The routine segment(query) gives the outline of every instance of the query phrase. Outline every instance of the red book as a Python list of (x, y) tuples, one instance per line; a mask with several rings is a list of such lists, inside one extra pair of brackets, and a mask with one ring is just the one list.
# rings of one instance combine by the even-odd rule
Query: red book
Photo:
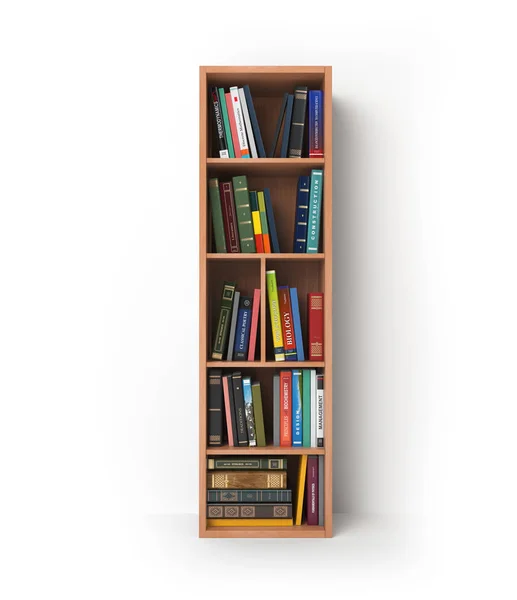
[(256, 249), (257, 253), (264, 253), (263, 237), (261, 232), (260, 234), (254, 234), (255, 241), (256, 245)]
[(220, 183), (220, 190), (223, 219), (223, 223), (225, 234), (227, 248), (229, 253), (240, 253), (240, 248), (239, 237), (238, 233), (236, 212), (232, 186), (230, 182)]
[(318, 525), (319, 502), (318, 475), (318, 456), (309, 456), (307, 463), (306, 486), (306, 505), (307, 525)]
[(323, 334), (324, 330), (324, 294), (319, 292), (317, 293), (309, 293), (307, 296), (308, 314), (309, 352), (309, 360), (316, 361), (324, 361), (324, 355)]
[(225, 98), (230, 125), (231, 134), (232, 140), (235, 156), (235, 158), (241, 158), (241, 154), (238, 137), (236, 124), (234, 112), (232, 102), (231, 95), (229, 92), (225, 94)]
[(292, 444), (291, 414), (292, 396), (292, 371), (281, 371), (280, 374), (280, 446), (291, 446)]
[(259, 289), (255, 289), (254, 292), (252, 309), (251, 324), (249, 343), (248, 355), (247, 360), (251, 361), (255, 360), (255, 351), (257, 335), (258, 327), (258, 319), (260, 306), (261, 290)]
[(278, 286), (278, 291), (280, 310), (282, 325), (285, 356), (285, 360), (297, 360), (296, 344), (292, 317), (292, 313), (290, 299), (290, 290), (288, 286)]
[(228, 382), (226, 377), (222, 377), (223, 393), (225, 409), (228, 440), (228, 446), (234, 446), (232, 426), (232, 420), (230, 403), (229, 398), (229, 391)]

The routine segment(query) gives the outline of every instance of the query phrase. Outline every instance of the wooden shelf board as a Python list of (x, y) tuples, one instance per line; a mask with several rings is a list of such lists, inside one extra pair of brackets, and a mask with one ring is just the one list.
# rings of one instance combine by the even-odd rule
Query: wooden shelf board
[(231, 159), (207, 158), (207, 167), (211, 172), (226, 171), (230, 170), (241, 171), (248, 173), (260, 172), (264, 175), (286, 173), (297, 173), (303, 170), (309, 170), (315, 168), (325, 168), (325, 158), (264, 158), (249, 159), (235, 158)]
[(291, 447), (287, 447), (268, 445), (264, 447), (234, 447), (226, 446), (206, 448), (206, 454), (209, 455), (278, 455), (325, 455), (325, 448)]
[(224, 537), (233, 538), (266, 538), (270, 537), (281, 538), (326, 538), (325, 527), (319, 526), (297, 525), (286, 527), (263, 526), (257, 527), (233, 527), (215, 526), (207, 527), (205, 532), (201, 532), (201, 537), (216, 537), (220, 538)]
[(214, 361), (208, 360), (205, 365), (209, 368), (258, 368), (278, 368), (282, 369), (303, 368), (325, 368), (325, 361), (284, 361), (282, 362), (272, 361)]
[(307, 254), (303, 253), (240, 253), (207, 253), (206, 257), (209, 260), (259, 260), (262, 258), (275, 261), (284, 260), (292, 262), (305, 261), (323, 261), (325, 257), (324, 253)]

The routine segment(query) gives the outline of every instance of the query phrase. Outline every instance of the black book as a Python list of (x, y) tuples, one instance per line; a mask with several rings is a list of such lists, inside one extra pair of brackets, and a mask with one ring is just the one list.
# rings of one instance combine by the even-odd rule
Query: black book
[(223, 401), (222, 378), (222, 371), (219, 369), (213, 369), (209, 371), (208, 417), (208, 446), (221, 446), (223, 439)]
[(240, 372), (237, 372), (232, 374), (233, 388), (233, 392), (235, 407), (237, 430), (237, 439), (238, 443), (235, 445), (242, 446), (248, 446), (247, 425), (244, 403), (244, 399), (242, 383), (242, 376)]
[(227, 381), (228, 387), (229, 402), (230, 408), (232, 433), (234, 446), (238, 446), (237, 427), (237, 423), (235, 406), (233, 390), (233, 384), (231, 375), (226, 375), (225, 377)]
[(280, 135), (282, 124), (284, 120), (285, 110), (286, 112), (287, 101), (289, 94), (285, 92), (284, 96), (281, 109), (278, 118), (271, 151), (270, 150), (269, 158), (274, 158)]
[(219, 158), (229, 158), (228, 146), (225, 135), (223, 118), (221, 106), (220, 105), (217, 87), (212, 86), (210, 92), (214, 117), (215, 121), (218, 145), (219, 149)]
[(304, 132), (306, 116), (306, 111), (308, 90), (307, 86), (298, 86), (295, 90), (293, 112), (291, 123), (289, 142), (289, 149), (288, 158), (301, 158), (304, 139)]

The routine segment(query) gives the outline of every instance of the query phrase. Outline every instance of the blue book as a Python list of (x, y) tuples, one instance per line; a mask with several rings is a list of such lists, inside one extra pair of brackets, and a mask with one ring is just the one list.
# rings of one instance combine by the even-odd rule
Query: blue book
[(252, 298), (240, 296), (239, 307), (237, 319), (237, 323), (235, 337), (233, 360), (247, 360), (248, 349), (251, 325), (252, 303)]
[(266, 158), (265, 148), (264, 147), (257, 118), (256, 115), (250, 90), (249, 85), (244, 85), (243, 90), (245, 95), (247, 107), (252, 125), (253, 132), (257, 148), (259, 158)]
[(318, 158), (324, 156), (323, 149), (323, 92), (319, 90), (311, 90), (308, 95), (309, 133), (309, 158)]
[(272, 205), (269, 188), (264, 188), (264, 197), (266, 208), (267, 219), (268, 223), (270, 239), (272, 248), (274, 253), (280, 253), (280, 251), (274, 217)]
[(249, 446), (257, 446), (253, 407), (252, 396), (251, 379), (248, 377), (242, 377), (242, 383), (244, 399), (244, 406), (246, 419), (246, 423), (248, 435)]
[(298, 361), (304, 361), (305, 359), (304, 355), (303, 342), (300, 314), (297, 293), (297, 288), (290, 288), (291, 310), (295, 336), (297, 357)]
[(273, 141), (272, 148), (269, 155), (269, 158), (274, 158), (275, 156), (277, 146), (280, 134), (282, 123), (284, 119), (285, 110), (286, 110), (287, 101), (289, 94), (285, 92), (284, 96), (281, 109), (279, 115), (276, 127)]
[(320, 232), (320, 223), (322, 202), (323, 172), (322, 170), (313, 169), (311, 172), (311, 182), (309, 200), (309, 212), (308, 225), (307, 246), (306, 253), (318, 253)]
[(310, 184), (311, 176), (300, 176), (298, 182), (297, 203), (296, 203), (293, 253), (306, 253), (307, 241), (307, 233)]
[(283, 135), (282, 142), (280, 158), (287, 158), (289, 140), (289, 136), (291, 127), (291, 121), (293, 109), (294, 98), (294, 94), (289, 94), (287, 101), (286, 113), (284, 123)]
[(292, 372), (292, 446), (302, 446), (303, 442), (302, 415), (302, 371), (295, 368)]

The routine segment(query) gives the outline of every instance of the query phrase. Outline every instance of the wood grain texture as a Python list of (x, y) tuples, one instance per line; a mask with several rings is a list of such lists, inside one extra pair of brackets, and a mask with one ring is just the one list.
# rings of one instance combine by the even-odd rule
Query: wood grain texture
[(325, 448), (289, 447), (268, 445), (264, 447), (241, 447), (237, 449), (235, 447), (223, 446), (211, 448), (206, 448), (206, 454), (211, 456), (216, 455), (262, 455), (266, 456), (273, 455), (325, 455)]
[(209, 527), (204, 533), (203, 537), (226, 538), (325, 538), (325, 528), (317, 526), (308, 526), (302, 524), (301, 526), (283, 527), (233, 527)]

